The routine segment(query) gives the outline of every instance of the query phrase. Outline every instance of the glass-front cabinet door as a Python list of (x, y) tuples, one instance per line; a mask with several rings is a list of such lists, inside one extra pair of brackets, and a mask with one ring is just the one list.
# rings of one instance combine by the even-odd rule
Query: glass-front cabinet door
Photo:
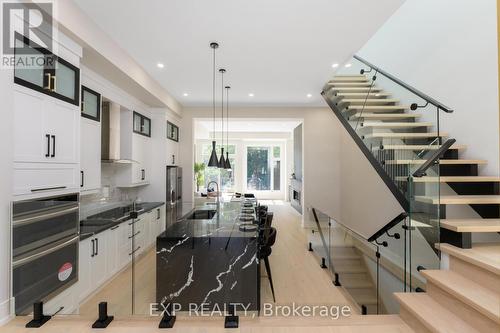
[(149, 137), (151, 137), (151, 122), (150, 118), (146, 117), (139, 113), (134, 111), (133, 116), (133, 132), (142, 135)]
[(86, 118), (100, 122), (101, 102), (101, 95), (98, 93), (82, 85), (81, 94), (81, 115)]
[(66, 101), (73, 104), (78, 105), (79, 101), (79, 69), (68, 62), (61, 58), (57, 58), (53, 72), (52, 87), (51, 87), (55, 96), (56, 97)]
[(177, 142), (179, 141), (179, 127), (174, 124), (168, 121), (167, 122), (167, 138)]
[[(53, 57), (49, 51), (26, 38), (18, 33), (15, 33), (15, 51), (14, 82), (32, 89), (46, 93), (50, 91), (51, 77), (50, 69), (45, 65), (53, 62)], [(33, 60), (28, 62), (28, 59), (32, 59)]]
[(51, 53), (48, 49), (44, 48), (27, 38), (16, 32), (15, 37), (15, 46), (14, 51), (15, 55), (14, 74), (14, 81), (15, 83), (51, 96), (78, 106), (80, 102), (79, 95), (80, 75), (79, 68), (75, 66), (63, 59)]

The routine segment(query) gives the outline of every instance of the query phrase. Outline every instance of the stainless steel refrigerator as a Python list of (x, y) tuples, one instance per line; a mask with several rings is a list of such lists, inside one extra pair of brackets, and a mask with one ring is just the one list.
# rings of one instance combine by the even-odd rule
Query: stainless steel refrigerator
[(182, 211), (182, 168), (175, 166), (167, 166), (166, 171), (166, 218), (167, 228), (177, 221), (181, 217)]

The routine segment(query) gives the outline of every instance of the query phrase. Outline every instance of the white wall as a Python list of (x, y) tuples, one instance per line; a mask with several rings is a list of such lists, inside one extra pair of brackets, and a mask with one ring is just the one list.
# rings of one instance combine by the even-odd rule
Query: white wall
[(11, 302), (9, 302), (10, 292), (10, 279), (11, 235), (10, 208), (12, 199), (11, 195), (12, 187), (12, 167), (13, 153), (12, 149), (13, 145), (12, 121), (12, 115), (13, 97), (12, 92), (13, 72), (8, 70), (0, 70), (0, 96), (1, 106), (0, 111), (2, 119), (0, 123), (0, 132), (5, 140), (1, 140), (0, 147), (0, 153), (2, 157), (0, 160), (0, 172), (2, 176), (0, 179), (0, 275), (0, 325), (6, 322), (9, 318)]
[(451, 115), (443, 115), (441, 127), (460, 143), (468, 145), (468, 149), (463, 153), (462, 157), (485, 159), (489, 160), (489, 164), (483, 169), (485, 175), (499, 175), (499, 138), (498, 75), (497, 22), (496, 0), (468, 1), (444, 0), (407, 0), (379, 30), (358, 53), (360, 56), (455, 110)]

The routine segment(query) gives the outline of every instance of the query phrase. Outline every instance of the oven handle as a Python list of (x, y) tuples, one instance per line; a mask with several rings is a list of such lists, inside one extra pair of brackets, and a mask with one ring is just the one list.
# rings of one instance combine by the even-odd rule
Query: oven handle
[(18, 267), (35, 260), (43, 256), (54, 252), (72, 243), (73, 243), (79, 239), (78, 235), (69, 240), (43, 251), (24, 258), (19, 260), (13, 261), (13, 268), (14, 268)]
[(21, 226), (29, 224), (43, 220), (48, 218), (52, 218), (60, 216), (76, 211), (78, 211), (79, 207), (78, 206), (46, 214), (40, 215), (18, 220), (14, 220), (12, 224), (15, 227)]

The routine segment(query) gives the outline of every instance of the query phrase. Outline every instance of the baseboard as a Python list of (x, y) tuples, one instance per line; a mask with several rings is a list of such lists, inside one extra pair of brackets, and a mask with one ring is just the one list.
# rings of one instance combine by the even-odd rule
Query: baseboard
[(10, 298), (0, 303), (0, 326), (4, 325), (14, 318), (13, 313), (11, 310), (11, 305), (15, 304), (14, 303), (14, 299)]

